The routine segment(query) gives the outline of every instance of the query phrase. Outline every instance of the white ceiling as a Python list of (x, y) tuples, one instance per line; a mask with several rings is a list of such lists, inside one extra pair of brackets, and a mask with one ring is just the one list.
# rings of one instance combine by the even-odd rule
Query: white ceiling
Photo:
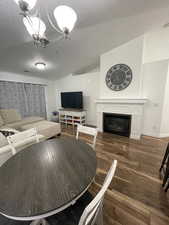
[[(48, 38), (52, 40), (57, 39), (58, 35), (49, 27), (46, 17), (45, 7), (50, 13), (58, 5), (65, 4), (74, 8), (78, 15), (78, 20), (77, 25), (71, 36), (71, 40), (65, 41), (65, 40), (55, 43), (51, 43), (46, 49), (36, 48), (22, 23), (22, 19), (19, 15), (19, 8), (13, 0), (0, 0), (0, 70), (3, 71), (18, 73), (23, 74), (25, 69), (31, 72), (24, 75), (32, 75), (50, 79), (56, 79), (61, 76), (82, 71), (85, 71), (85, 68), (91, 68), (91, 65), (97, 65), (99, 62), (99, 55), (152, 29), (169, 21), (169, 1), (167, 0), (110, 0), (57, 0), (38, 0), (37, 6), (40, 10), (43, 19), (46, 23), (48, 28), (47, 33)], [(34, 64), (38, 61), (42, 61), (46, 62), (47, 66), (46, 70), (42, 72), (37, 71), (34, 67)]]

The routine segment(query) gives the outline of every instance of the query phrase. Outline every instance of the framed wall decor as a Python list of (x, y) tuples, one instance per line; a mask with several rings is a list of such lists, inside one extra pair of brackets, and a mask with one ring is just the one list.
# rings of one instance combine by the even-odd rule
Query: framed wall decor
[(120, 91), (128, 87), (130, 84), (132, 80), (132, 76), (133, 77), (131, 68), (128, 65), (124, 64), (117, 64), (113, 66), (108, 70), (108, 71), (105, 79), (107, 87), (114, 91)]

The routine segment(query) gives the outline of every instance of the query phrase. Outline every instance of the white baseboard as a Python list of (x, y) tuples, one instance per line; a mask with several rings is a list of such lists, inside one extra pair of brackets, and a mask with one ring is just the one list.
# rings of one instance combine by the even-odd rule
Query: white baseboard
[(131, 134), (130, 137), (131, 139), (140, 140), (141, 136), (142, 135), (135, 134)]
[(159, 136), (159, 138), (169, 137), (169, 133), (160, 133)]
[(169, 137), (169, 133), (162, 133), (158, 134), (150, 133), (143, 133), (144, 136), (148, 136), (156, 138), (162, 138)]

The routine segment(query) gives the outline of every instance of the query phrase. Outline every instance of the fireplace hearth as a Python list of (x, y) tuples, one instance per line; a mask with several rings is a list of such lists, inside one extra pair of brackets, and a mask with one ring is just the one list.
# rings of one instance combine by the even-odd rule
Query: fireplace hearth
[(131, 129), (131, 115), (122, 114), (108, 113), (103, 113), (103, 130), (104, 132), (108, 132), (114, 134), (120, 135), (121, 136), (130, 137)]

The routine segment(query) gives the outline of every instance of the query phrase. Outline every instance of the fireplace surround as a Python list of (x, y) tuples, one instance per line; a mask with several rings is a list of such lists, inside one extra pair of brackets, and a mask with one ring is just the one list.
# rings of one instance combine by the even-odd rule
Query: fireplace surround
[(140, 139), (142, 132), (143, 126), (144, 106), (147, 102), (148, 100), (145, 98), (114, 98), (110, 99), (98, 99), (96, 100), (97, 120), (97, 125), (98, 129), (100, 132), (104, 132), (103, 122), (104, 118), (103, 117), (103, 113), (109, 113), (127, 115), (131, 115), (131, 121), (130, 134), (130, 138), (136, 139)]

